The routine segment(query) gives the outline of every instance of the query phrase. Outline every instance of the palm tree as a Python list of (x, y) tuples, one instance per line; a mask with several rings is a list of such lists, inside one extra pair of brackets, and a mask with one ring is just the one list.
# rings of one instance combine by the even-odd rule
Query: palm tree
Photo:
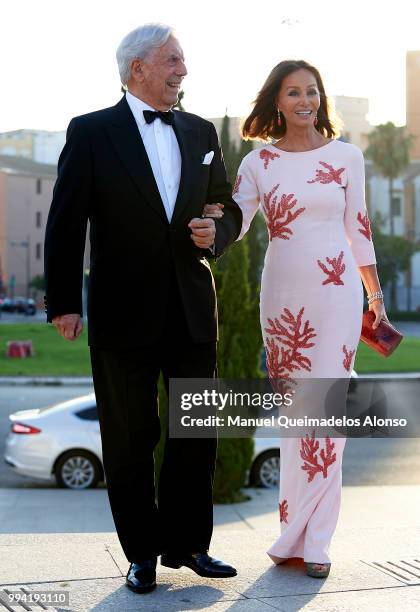
[[(401, 175), (404, 170), (408, 167), (410, 160), (409, 152), (413, 142), (413, 136), (406, 134), (406, 127), (396, 127), (391, 121), (386, 123), (378, 125), (368, 136), (368, 140), (369, 144), (365, 152), (365, 156), (373, 162), (374, 166), (382, 176), (388, 179), (390, 236), (394, 236), (395, 231), (394, 222), (393, 193), (393, 184), (395, 179)], [(397, 308), (396, 287), (396, 282), (394, 278), (391, 282), (390, 293), (390, 307), (394, 312)]]
[(389, 192), (389, 209), (390, 231), (392, 237), (395, 233), (394, 222), (394, 212), (392, 204), (393, 190), (393, 183), (396, 178), (399, 177), (409, 164), (409, 152), (413, 142), (413, 135), (407, 135), (405, 127), (397, 127), (391, 122), (378, 125), (368, 136), (369, 144), (365, 152), (365, 156), (372, 161), (375, 167), (383, 177), (388, 178)]

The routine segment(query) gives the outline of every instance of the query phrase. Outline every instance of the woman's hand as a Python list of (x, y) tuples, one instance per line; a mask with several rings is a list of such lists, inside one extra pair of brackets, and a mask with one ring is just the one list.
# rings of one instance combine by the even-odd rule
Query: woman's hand
[(222, 203), (215, 203), (213, 204), (206, 204), (203, 210), (203, 216), (207, 218), (222, 218), (224, 214), (222, 208), (223, 210), (224, 206)]
[(385, 309), (384, 303), (381, 299), (377, 299), (372, 302), (369, 306), (370, 311), (374, 312), (376, 318), (372, 325), (372, 328), (375, 329), (379, 326), (379, 324), (382, 319), (389, 323), (390, 323), (386, 314)]

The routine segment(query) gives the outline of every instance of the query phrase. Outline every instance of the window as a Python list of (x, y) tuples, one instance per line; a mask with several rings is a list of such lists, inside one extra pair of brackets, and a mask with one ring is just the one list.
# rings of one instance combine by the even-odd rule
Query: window
[(39, 228), (41, 227), (41, 213), (42, 212), (38, 211), (36, 213), (36, 227)]
[(77, 417), (83, 420), (97, 421), (98, 419), (98, 413), (96, 405), (91, 407), (80, 410), (74, 413)]
[(36, 182), (36, 194), (41, 194), (41, 179), (37, 179)]
[(392, 200), (392, 212), (393, 216), (401, 216), (401, 198), (397, 197), (393, 197)]
[(37, 243), (36, 246), (36, 259), (39, 260), (41, 259), (41, 243)]

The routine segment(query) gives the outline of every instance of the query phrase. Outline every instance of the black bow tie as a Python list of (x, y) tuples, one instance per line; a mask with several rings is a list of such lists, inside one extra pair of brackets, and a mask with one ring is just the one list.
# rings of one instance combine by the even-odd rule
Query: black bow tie
[(171, 111), (164, 112), (160, 111), (156, 111), (144, 110), (143, 113), (145, 119), (148, 124), (152, 123), (156, 118), (160, 118), (163, 122), (169, 125), (173, 125), (174, 121), (174, 113)]

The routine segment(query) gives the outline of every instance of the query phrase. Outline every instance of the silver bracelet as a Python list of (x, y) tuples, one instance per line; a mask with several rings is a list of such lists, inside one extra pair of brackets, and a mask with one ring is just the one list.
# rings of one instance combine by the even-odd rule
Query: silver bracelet
[(370, 295), (367, 296), (368, 303), (369, 305), (374, 301), (380, 299), (378, 300), (384, 301), (383, 298), (384, 298), (383, 293), (381, 290), (376, 292), (375, 292)]

